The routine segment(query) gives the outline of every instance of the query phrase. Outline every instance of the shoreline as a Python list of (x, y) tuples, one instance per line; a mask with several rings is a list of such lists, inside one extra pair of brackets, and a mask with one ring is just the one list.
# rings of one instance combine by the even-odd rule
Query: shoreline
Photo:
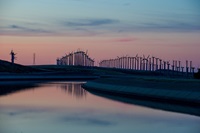
[[(125, 85), (126, 83), (120, 85), (120, 82), (125, 82), (126, 79), (111, 79), (107, 78), (109, 79), (99, 79), (91, 81), (89, 81), (85, 84), (81, 86), (88, 91), (93, 91), (98, 93), (107, 94), (111, 96), (115, 96), (131, 98), (137, 98), (152, 101), (157, 101), (176, 104), (191, 106), (195, 107), (199, 107), (200, 103), (200, 82), (196, 80), (196, 83), (191, 89), (190, 84), (185, 83), (184, 85), (181, 84), (187, 80), (166, 80), (162, 79), (163, 83), (159, 83), (159, 80), (157, 81), (146, 79), (141, 79), (135, 78), (137, 79), (131, 79), (132, 83)], [(151, 86), (147, 86), (151, 83), (154, 84)], [(111, 83), (115, 81), (116, 85)], [(161, 84), (165, 86), (162, 88)], [(182, 89), (181, 86), (185, 86)], [(111, 80), (115, 80), (114, 81), (111, 82)], [(189, 80), (188, 83), (190, 82)]]
[(97, 76), (7, 76), (3, 77), (0, 77), (0, 82), (3, 81), (22, 81), (37, 80), (83, 80), (81, 79), (85, 80), (94, 79), (100, 78)]
[(47, 73), (41, 72), (43, 73), (30, 73), (22, 74), (8, 73), (0, 74), (0, 85), (1, 83), (1, 82), (8, 81), (33, 81), (37, 80), (40, 81), (53, 80), (57, 80), (55, 81), (60, 80), (90, 80), (99, 78), (99, 76), (95, 75), (74, 74), (57, 72), (45, 72)]

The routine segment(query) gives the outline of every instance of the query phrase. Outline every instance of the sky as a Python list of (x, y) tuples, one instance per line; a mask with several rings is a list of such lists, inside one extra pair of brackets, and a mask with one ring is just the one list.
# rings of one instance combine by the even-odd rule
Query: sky
[(137, 54), (141, 56), (155, 56), (171, 62), (172, 64), (172, 60), (181, 60), (184, 64), (186, 60), (192, 60), (195, 67), (200, 67), (200, 9), (200, 0), (167, 0), (163, 1), (159, 0), (0, 0), (0, 59), (11, 61), (9, 53), (12, 49), (17, 55), (16, 63), (27, 65), (33, 65), (33, 55), (35, 52), (36, 58), (36, 64), (55, 64), (58, 57), (61, 57), (70, 52), (80, 50), (88, 51), (90, 57), (95, 59), (96, 63), (104, 59), (116, 58), (118, 56), (134, 56)]

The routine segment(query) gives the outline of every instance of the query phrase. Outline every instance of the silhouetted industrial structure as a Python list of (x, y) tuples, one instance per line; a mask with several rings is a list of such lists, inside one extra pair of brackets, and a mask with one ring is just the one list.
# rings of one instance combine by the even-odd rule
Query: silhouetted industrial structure
[(172, 64), (170, 64), (170, 61), (165, 61), (159, 58), (152, 56), (151, 58), (150, 56), (146, 57), (144, 55), (139, 57), (137, 54), (135, 57), (124, 56), (113, 59), (104, 60), (100, 61), (99, 66), (100, 67), (114, 68), (123, 69), (137, 70), (146, 71), (159, 71), (163, 73), (173, 73), (171, 74), (178, 73), (179, 75), (182, 73), (190, 74), (194, 74), (194, 71), (195, 69), (192, 64), (192, 61), (188, 62), (188, 60), (186, 60), (185, 67), (184, 66), (181, 62), (182, 61), (175, 60), (174, 59)]
[(16, 60), (16, 55), (15, 57), (16, 53), (15, 54), (13, 50), (12, 49), (10, 54), (11, 56), (11, 63), (14, 63), (14, 60)]
[(94, 66), (94, 61), (95, 63), (94, 59), (90, 58), (88, 54), (87, 53), (87, 52), (77, 50), (79, 51), (75, 52), (72, 52), (67, 55), (66, 55), (59, 59), (58, 57), (57, 61), (57, 65), (68, 65), (73, 66), (71, 65), (78, 66)]

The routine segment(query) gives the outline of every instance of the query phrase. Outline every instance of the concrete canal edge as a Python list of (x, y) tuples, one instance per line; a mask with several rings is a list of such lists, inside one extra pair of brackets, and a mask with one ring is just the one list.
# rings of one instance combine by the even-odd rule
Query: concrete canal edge
[(17, 75), (19, 74), (14, 75), (15, 74), (11, 75), (0, 75), (0, 85), (1, 83), (1, 82), (8, 81), (25, 81), (38, 80), (42, 81), (49, 80), (90, 80), (99, 78), (99, 76), (92, 76), (76, 75), (37, 75), (25, 74)]
[(191, 90), (190, 88), (186, 89), (180, 89), (176, 88), (176, 89), (171, 88), (167, 89), (166, 87), (162, 89), (162, 85), (158, 90), (158, 88), (144, 87), (136, 86), (116, 85), (107, 83), (103, 83), (95, 82), (95, 80), (93, 81), (89, 81), (85, 84), (84, 84), (81, 86), (90, 92), (91, 91), (92, 91), (100, 93), (125, 97), (136, 99), (141, 99), (153, 101), (157, 101), (170, 103), (184, 105), (196, 107), (199, 107), (200, 103), (200, 88), (198, 89), (199, 86), (196, 87), (198, 88), (194, 88)]

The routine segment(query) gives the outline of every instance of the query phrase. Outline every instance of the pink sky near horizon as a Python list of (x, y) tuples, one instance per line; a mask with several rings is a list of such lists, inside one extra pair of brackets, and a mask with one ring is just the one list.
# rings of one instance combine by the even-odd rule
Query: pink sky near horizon
[(200, 55), (198, 41), (198, 35), (190, 33), (183, 33), (178, 35), (171, 33), (155, 34), (145, 33), (141, 34), (118, 36), (104, 36), (84, 37), (48, 36), (36, 37), (28, 36), (24, 37), (20, 36), (0, 36), (0, 43), (0, 59), (10, 61), (10, 56), (9, 54), (12, 48), (17, 54), (17, 58), (16, 63), (27, 65), (33, 65), (33, 53), (37, 54), (36, 55), (36, 65), (47, 64), (56, 64), (56, 59), (63, 56), (68, 53), (79, 49), (84, 51), (88, 50), (89, 56), (95, 59), (97, 65), (100, 60), (112, 58), (116, 58), (118, 56), (134, 56), (137, 54), (141, 56), (145, 55), (155, 56), (168, 61), (169, 59), (172, 64), (172, 60), (181, 60), (185, 65), (185, 60), (192, 60), (195, 67), (200, 67), (200, 62), (198, 58)]

